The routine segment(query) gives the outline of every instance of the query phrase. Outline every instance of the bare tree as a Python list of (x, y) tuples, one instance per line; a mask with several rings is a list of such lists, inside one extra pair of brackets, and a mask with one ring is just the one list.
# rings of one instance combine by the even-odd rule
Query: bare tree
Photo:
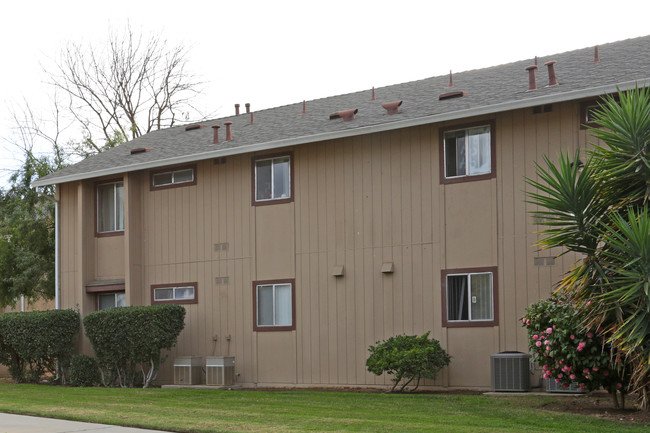
[(169, 47), (166, 40), (153, 36), (146, 39), (141, 35), (136, 35), (128, 25), (122, 33), (110, 32), (107, 44), (102, 48), (70, 42), (62, 51), (56, 62), (55, 72), (49, 73), (53, 85), (68, 98), (68, 110), (83, 128), (84, 140), (74, 151), (83, 156), (99, 152), (104, 149), (155, 130), (172, 126), (179, 120), (188, 120), (190, 116), (200, 117), (199, 111), (192, 105), (192, 100), (200, 91), (200, 85), (187, 70), (188, 50), (182, 45)]

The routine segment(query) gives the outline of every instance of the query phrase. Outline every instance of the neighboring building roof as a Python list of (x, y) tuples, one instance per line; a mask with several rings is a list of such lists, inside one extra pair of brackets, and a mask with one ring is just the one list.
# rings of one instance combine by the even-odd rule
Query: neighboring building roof
[[(537, 90), (528, 90), (528, 73), (525, 68), (533, 64), (533, 59), (453, 74), (453, 87), (449, 87), (449, 76), (445, 75), (376, 89), (374, 102), (370, 90), (308, 101), (303, 115), (303, 102), (254, 112), (254, 123), (250, 125), (250, 114), (245, 114), (200, 122), (205, 127), (186, 131), (186, 125), (155, 131), (60, 170), (34, 182), (35, 187), (225, 156), (394, 129), (570, 100), (587, 98), (650, 84), (650, 35), (599, 46), (599, 62), (594, 62), (595, 51), (593, 47), (538, 58), (539, 69), (536, 73)], [(330, 115), (340, 110), (359, 109), (353, 121), (345, 122), (341, 118), (330, 120)], [(555, 69), (559, 85), (548, 87), (549, 77), (544, 62), (556, 60)], [(388, 115), (381, 104), (395, 101), (404, 101), (397, 114)], [(467, 93), (461, 97), (439, 100), (439, 96), (452, 91)], [(232, 122), (233, 140), (226, 141), (225, 121)], [(220, 125), (218, 144), (213, 144), (213, 125)], [(147, 152), (131, 154), (131, 149), (150, 148)]]

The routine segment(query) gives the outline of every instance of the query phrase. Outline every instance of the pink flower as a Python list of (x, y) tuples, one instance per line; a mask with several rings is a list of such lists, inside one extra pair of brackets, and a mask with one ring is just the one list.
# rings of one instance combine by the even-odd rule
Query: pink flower
[(596, 372), (599, 371), (599, 367), (595, 366), (591, 368), (593, 369), (592, 370)]
[(543, 377), (544, 379), (548, 379), (551, 377), (547, 374), (544, 374)]
[(564, 376), (561, 372), (558, 376), (559, 379), (563, 378)]
[(583, 369), (583, 373), (587, 374), (588, 372), (589, 374), (589, 370), (590, 369), (587, 368)]
[(527, 319), (526, 321), (526, 325), (530, 325), (531, 321), (530, 323), (530, 319)]
[(619, 382), (617, 385), (617, 388), (620, 389), (622, 388), (622, 383)]
[(593, 333), (589, 332), (587, 335), (588, 338), (593, 338)]
[(586, 344), (587, 343), (581, 342), (580, 342), (577, 347), (577, 350), (580, 352), (585, 348)]
[(591, 301), (588, 301), (586, 305), (589, 306), (591, 305)]
[(570, 386), (569, 385), (565, 383), (563, 383), (562, 386), (566, 388)]
[(575, 380), (576, 379), (576, 375), (574, 374), (572, 374), (568, 377), (572, 380)]
[(546, 350), (549, 351), (551, 350), (551, 347), (550, 346), (546, 346)]
[(576, 339), (575, 338), (575, 337), (572, 333), (570, 336), (571, 341), (572, 340)]
[(538, 347), (540, 347), (542, 344), (542, 342), (540, 341), (538, 341), (534, 344)]
[(561, 382), (559, 381), (561, 380), (556, 378), (555, 381), (557, 383)]
[(549, 334), (551, 334), (553, 331), (553, 329), (549, 327), (549, 328), (546, 329), (546, 333)]
[(551, 344), (549, 340), (545, 340), (544, 343), (546, 345), (550, 345)]
[(526, 323), (526, 318), (522, 318), (522, 323), (526, 324), (524, 323)]
[(584, 389), (585, 388), (585, 384), (584, 383), (580, 383), (579, 386), (580, 389)]
[(538, 340), (539, 336), (536, 334), (532, 336), (533, 340)]

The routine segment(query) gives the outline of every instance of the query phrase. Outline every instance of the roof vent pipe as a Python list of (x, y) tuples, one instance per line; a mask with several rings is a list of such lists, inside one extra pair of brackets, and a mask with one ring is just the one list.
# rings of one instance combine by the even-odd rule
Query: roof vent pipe
[(548, 86), (554, 86), (558, 85), (558, 83), (554, 67), (554, 65), (556, 62), (555, 60), (551, 60), (543, 64), (548, 67), (549, 82)]
[(253, 112), (250, 112), (250, 125), (253, 125), (254, 123), (254, 116)]
[(538, 68), (539, 67), (535, 65), (531, 65), (531, 66), (526, 67), (526, 69), (529, 73), (529, 84), (528, 89), (529, 91), (537, 89), (535, 77), (535, 72)]
[(302, 113), (303, 115), (306, 114), (306, 102), (307, 101), (303, 100), (303, 108)]
[(240, 113), (240, 104), (235, 104), (235, 111), (236, 113), (234, 114), (239, 115)]
[(453, 81), (452, 70), (450, 70), (449, 75), (449, 83), (448, 87), (454, 87)]
[(350, 110), (345, 110), (334, 113), (330, 115), (330, 120), (333, 119), (342, 118), (344, 122), (348, 122), (354, 119), (355, 114), (358, 112), (358, 109), (352, 109)]
[(596, 63), (596, 62), (600, 62), (599, 55), (599, 47), (600, 46), (596, 45), (594, 51), (594, 58), (593, 62)]
[(246, 103), (245, 105), (246, 109), (246, 113), (250, 113), (250, 103)]
[(401, 101), (396, 101), (382, 104), (382, 107), (387, 110), (386, 114), (390, 115), (398, 113), (399, 107), (400, 106), (401, 106), (403, 101), (399, 100)]
[(213, 127), (212, 125), (213, 131), (213, 144), (215, 144), (219, 143), (219, 130), (220, 126), (218, 125), (214, 125)]
[(535, 66), (538, 66), (538, 56), (535, 56), (534, 63)]
[(231, 121), (227, 121), (223, 123), (226, 127), (226, 141), (230, 141), (233, 139), (232, 134), (232, 129), (231, 127), (232, 123)]
[(375, 101), (376, 100), (375, 95), (375, 89), (373, 85), (372, 90), (372, 94), (371, 101)]

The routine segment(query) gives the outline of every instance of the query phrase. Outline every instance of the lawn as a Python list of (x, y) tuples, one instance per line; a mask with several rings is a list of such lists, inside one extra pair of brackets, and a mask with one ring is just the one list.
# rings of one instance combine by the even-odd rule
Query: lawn
[(649, 425), (629, 423), (588, 416), (549, 411), (543, 408), (556, 402), (558, 397), (491, 397), (479, 395), (437, 394), (394, 394), (312, 391), (249, 391), (83, 388), (62, 387), (38, 385), (20, 385), (0, 383), (0, 412), (7, 412), (140, 427), (181, 432), (444, 432), (571, 432), (610, 433), (614, 431), (649, 432)]

